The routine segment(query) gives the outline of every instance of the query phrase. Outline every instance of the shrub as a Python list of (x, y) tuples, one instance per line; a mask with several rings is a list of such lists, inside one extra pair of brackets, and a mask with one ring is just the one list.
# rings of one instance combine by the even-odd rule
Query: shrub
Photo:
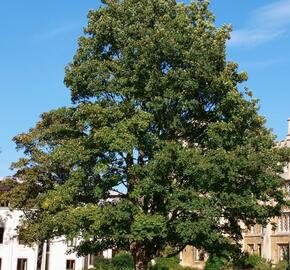
[(112, 265), (118, 269), (125, 268), (134, 268), (134, 261), (132, 255), (127, 252), (123, 251), (121, 251), (113, 257), (111, 261)]
[[(134, 263), (133, 258), (128, 252), (122, 251), (121, 251), (110, 260), (105, 259), (101, 257), (96, 260), (96, 264), (94, 269), (91, 270), (134, 270)], [(166, 258), (160, 257), (155, 260), (155, 264), (154, 265), (150, 263), (148, 269), (149, 270), (197, 270), (197, 269), (189, 267), (182, 267), (179, 263), (180, 261), (178, 257)]]
[(271, 270), (272, 268), (272, 264), (270, 262), (263, 258), (257, 255), (249, 255), (245, 260), (245, 266), (251, 269), (256, 270)]
[(276, 264), (275, 270), (287, 270), (288, 268), (288, 262), (285, 260), (280, 261), (277, 265)]
[(105, 259), (101, 257), (97, 258), (95, 268), (94, 270), (133, 270), (134, 268), (134, 264), (132, 256), (127, 252), (123, 251), (121, 251), (112, 258), (111, 260)]
[(210, 257), (207, 261), (205, 266), (205, 270), (220, 270), (224, 268), (227, 264), (228, 262), (226, 258), (214, 256), (215, 257)]
[(106, 259), (105, 259), (102, 257), (97, 257), (96, 259), (95, 270), (109, 270), (111, 269), (111, 265), (110, 260)]
[(274, 268), (270, 261), (268, 261), (265, 259), (257, 255), (253, 255), (243, 254), (240, 258), (235, 260), (234, 262), (222, 257), (211, 257), (207, 262), (205, 268), (205, 270), (288, 270), (288, 264), (286, 260), (279, 262)]
[(154, 265), (150, 264), (149, 266), (149, 270), (172, 270), (174, 269), (179, 270), (178, 267), (180, 266), (179, 263), (179, 259), (176, 257), (170, 258), (166, 258), (160, 257), (155, 259), (155, 263)]
[(197, 270), (197, 269), (189, 267), (184, 267), (179, 264), (180, 263), (180, 259), (177, 257), (167, 258), (161, 257), (155, 259), (155, 263), (154, 265), (150, 264), (149, 266), (149, 270)]

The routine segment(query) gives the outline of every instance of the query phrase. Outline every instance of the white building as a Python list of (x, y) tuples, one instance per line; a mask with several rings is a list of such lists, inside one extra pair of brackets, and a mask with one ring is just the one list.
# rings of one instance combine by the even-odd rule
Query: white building
[[(17, 236), (16, 228), (19, 223), (19, 220), (21, 215), (21, 211), (10, 211), (6, 204), (2, 204), (0, 207), (0, 270), (76, 270), (80, 270), (92, 268), (95, 261), (96, 256), (92, 255), (84, 257), (77, 257), (75, 253), (67, 253), (71, 247), (77, 244), (78, 238), (68, 242), (65, 238), (56, 239), (44, 244), (43, 248), (39, 249), (37, 245), (30, 247), (22, 245)], [(112, 258), (112, 250), (108, 250), (103, 253), (104, 258)], [(41, 266), (37, 268), (37, 258), (40, 253), (42, 254)]]

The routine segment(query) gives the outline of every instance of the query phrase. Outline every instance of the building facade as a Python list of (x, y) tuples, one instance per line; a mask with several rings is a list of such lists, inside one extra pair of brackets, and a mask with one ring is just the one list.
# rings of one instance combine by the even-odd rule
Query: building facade
[[(258, 224), (252, 228), (244, 230), (243, 246), (243, 250), (251, 254), (255, 254), (259, 255), (275, 264), (282, 260), (290, 260), (289, 256), (290, 234), (290, 209), (286, 207), (282, 211), (282, 215), (273, 219), (271, 223), (264, 227)], [(288, 163), (284, 169), (282, 176), (285, 180), (284, 187), (285, 192), (290, 194), (290, 168)], [(290, 119), (288, 119), (288, 134), (284, 140), (277, 143), (277, 147), (290, 147)]]
[[(30, 247), (26, 246), (21, 243), (21, 239), (17, 237), (16, 229), (22, 213), (19, 211), (10, 211), (7, 205), (3, 204), (0, 207), (0, 270), (35, 270), (39, 269), (44, 270), (85, 270), (93, 267), (96, 259), (101, 255), (105, 258), (112, 258), (112, 251), (110, 250), (105, 251), (101, 254), (92, 254), (85, 257), (79, 257), (74, 253), (68, 252), (81, 240), (77, 239), (69, 240), (62, 238), (55, 239), (45, 243), (42, 248), (36, 245)], [(41, 264), (37, 269), (38, 256), (42, 257)]]
[[(251, 228), (244, 227), (242, 246), (243, 250), (251, 254), (259, 255), (275, 264), (282, 260), (286, 260), (290, 262), (290, 258), (289, 254), (290, 250), (290, 208), (284, 208), (281, 216), (273, 219), (271, 223), (264, 227), (258, 224)], [(191, 266), (199, 269), (203, 269), (206, 261), (206, 255), (202, 252), (194, 247), (190, 246), (187, 246), (180, 255), (181, 259), (181, 264), (184, 266)], [(284, 189), (290, 196), (290, 164), (287, 164), (282, 175), (285, 180)], [(288, 134), (284, 140), (277, 143), (277, 147), (290, 147), (290, 119), (288, 119)]]

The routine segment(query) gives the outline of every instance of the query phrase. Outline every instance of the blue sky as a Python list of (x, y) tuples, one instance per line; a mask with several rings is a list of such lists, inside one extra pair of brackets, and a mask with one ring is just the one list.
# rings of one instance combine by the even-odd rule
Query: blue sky
[[(15, 149), (12, 137), (33, 127), (42, 112), (70, 104), (69, 91), (63, 86), (64, 67), (72, 58), (77, 47), (77, 38), (82, 34), (82, 30), (86, 23), (86, 15), (88, 10), (97, 8), (101, 2), (94, 0), (77, 1), (65, 0), (53, 0), (47, 1), (31, 0), (27, 1), (17, 0), (1, 1), (0, 8), (0, 34), (1, 38), (0, 49), (0, 143), (0, 176), (5, 176), (11, 174), (9, 167), (11, 162), (16, 160), (20, 155)], [(290, 115), (290, 0), (212, 0), (211, 8), (216, 16), (216, 22), (218, 26), (230, 22), (233, 26), (232, 40), (228, 43), (228, 59), (239, 63), (240, 69), (249, 72), (249, 79), (246, 84), (254, 93), (255, 97), (259, 98), (261, 107), (260, 113), (267, 118), (267, 126), (272, 128), (278, 139), (283, 139), (287, 132), (287, 119)]]

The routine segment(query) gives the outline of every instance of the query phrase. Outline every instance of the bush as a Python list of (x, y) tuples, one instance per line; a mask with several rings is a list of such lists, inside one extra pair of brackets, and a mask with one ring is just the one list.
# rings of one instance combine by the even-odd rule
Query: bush
[(218, 270), (225, 269), (226, 265), (228, 264), (228, 260), (222, 257), (218, 257), (214, 256), (215, 257), (210, 257), (207, 261), (205, 266), (205, 270)]
[(134, 264), (132, 256), (127, 252), (123, 251), (121, 251), (112, 258), (111, 260), (105, 259), (101, 257), (97, 258), (95, 268), (95, 270), (133, 270), (134, 268)]
[(245, 261), (245, 266), (251, 269), (256, 270), (271, 270), (272, 268), (272, 264), (270, 262), (263, 258), (257, 255), (251, 255), (246, 258)]
[(288, 270), (288, 264), (286, 260), (279, 262), (274, 268), (271, 262), (257, 255), (253, 255), (243, 254), (240, 258), (234, 261), (230, 261), (225, 258), (221, 257), (210, 257), (206, 263), (205, 270)]
[(155, 259), (155, 265), (149, 264), (149, 270), (198, 270), (190, 267), (184, 267), (179, 264), (180, 263), (180, 259), (178, 257), (166, 258), (161, 257)]
[(288, 268), (288, 262), (285, 260), (280, 261), (277, 265), (276, 264), (275, 270), (287, 270)]
[(180, 260), (176, 257), (169, 258), (165, 258), (159, 257), (161, 258), (156, 258), (155, 263), (155, 265), (150, 269), (155, 270), (170, 270), (177, 269), (178, 266), (179, 268), (179, 262)]
[(93, 270), (111, 270), (111, 264), (110, 260), (106, 259), (105, 259), (102, 257), (97, 257), (96, 260), (95, 269)]
[(132, 255), (127, 252), (123, 251), (121, 251), (113, 257), (111, 261), (112, 265), (118, 269), (125, 268), (134, 268), (134, 261)]
[[(133, 258), (128, 252), (122, 251), (121, 251), (110, 260), (105, 259), (101, 257), (99, 257), (96, 261), (95, 269), (93, 270), (134, 270), (134, 263)], [(157, 258), (154, 265), (150, 263), (148, 269), (149, 270), (198, 270), (190, 267), (182, 267), (179, 263), (181, 262), (180, 261), (178, 257), (166, 258), (161, 257), (163, 258)]]

